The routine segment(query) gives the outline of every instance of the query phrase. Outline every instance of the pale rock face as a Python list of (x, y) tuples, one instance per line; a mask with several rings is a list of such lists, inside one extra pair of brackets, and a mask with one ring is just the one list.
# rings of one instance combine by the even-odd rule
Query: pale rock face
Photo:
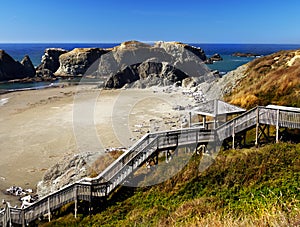
[(66, 157), (56, 164), (47, 170), (42, 180), (38, 183), (37, 188), (37, 194), (42, 197), (63, 187), (67, 185), (75, 182), (85, 177), (89, 176), (90, 172), (90, 165), (96, 158), (100, 154), (85, 152), (87, 153), (82, 153), (75, 155), (71, 157)]
[[(295, 54), (294, 58), (293, 56), (289, 61), (286, 62), (288, 63), (286, 63), (288, 67), (290, 67), (297, 61), (299, 61), (300, 57), (300, 51), (296, 51)], [(278, 59), (276, 60), (279, 60), (279, 56)]]
[(59, 60), (60, 65), (56, 72), (55, 71), (55, 76), (65, 76), (69, 77), (76, 76), (83, 76), (91, 65), (104, 54), (108, 52), (108, 50), (100, 49), (102, 48), (75, 48), (75, 49), (67, 53), (60, 55)]
[(198, 90), (201, 90), (205, 95), (207, 100), (218, 99), (223, 99), (224, 95), (229, 94), (238, 84), (240, 80), (247, 76), (246, 72), (248, 68), (247, 64), (239, 67), (235, 70), (229, 72), (221, 78), (219, 78), (212, 82), (206, 82), (202, 83), (197, 86)]

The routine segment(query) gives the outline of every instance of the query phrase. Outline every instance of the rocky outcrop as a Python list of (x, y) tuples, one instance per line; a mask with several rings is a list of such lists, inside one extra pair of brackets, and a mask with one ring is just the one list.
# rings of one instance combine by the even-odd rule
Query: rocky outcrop
[(185, 57), (181, 55), (188, 52), (193, 54), (203, 61), (204, 61), (208, 58), (207, 57), (205, 53), (201, 48), (192, 46), (190, 45), (179, 42), (164, 42), (160, 41), (155, 43), (154, 47), (158, 48), (162, 48), (169, 54), (180, 57), (180, 58)]
[(60, 55), (68, 52), (67, 50), (59, 48), (48, 48), (44, 51), (44, 55), (42, 57), (41, 64), (36, 68), (39, 70), (43, 69), (47, 69), (53, 72), (57, 72), (56, 71), (59, 67), (59, 57)]
[(104, 54), (108, 52), (110, 50), (107, 50), (99, 48), (75, 48), (75, 49), (67, 53), (65, 53), (59, 56), (59, 63), (60, 63), (59, 67), (55, 73), (54, 75), (57, 76), (69, 77), (78, 76), (83, 76), (91, 65)]
[(66, 157), (50, 168), (46, 172), (42, 180), (38, 183), (37, 188), (37, 192), (40, 198), (41, 197), (57, 190), (67, 185), (75, 182), (87, 176), (91, 173), (90, 166), (94, 161), (99, 154), (93, 153), (86, 153), (81, 153), (70, 157)]
[(3, 50), (0, 50), (0, 81), (3, 81), (17, 79), (21, 79), (27, 77), (32, 77), (35, 75), (34, 68), (30, 59), (28, 56), (25, 56), (21, 63), (15, 60)]
[(106, 88), (119, 88), (126, 85), (126, 87), (147, 87), (157, 85), (163, 86), (170, 85), (175, 83), (181, 85), (183, 79), (189, 77), (193, 77), (196, 84), (212, 79), (213, 77), (209, 70), (202, 61), (207, 58), (204, 52), (201, 48), (192, 47), (186, 44), (175, 42), (156, 42), (153, 46), (135, 41), (131, 41), (120, 44), (121, 45), (114, 48), (107, 54), (101, 57), (97, 71), (99, 79), (103, 78), (103, 83)]
[(212, 64), (217, 61), (221, 61), (224, 59), (220, 56), (221, 55), (217, 53), (215, 54), (206, 60), (205, 61), (206, 64)]
[(239, 83), (246, 75), (247, 67), (247, 65), (243, 65), (234, 70), (230, 72), (229, 72), (221, 78), (216, 79), (213, 83), (203, 83), (198, 86), (198, 89), (202, 91), (205, 95), (207, 100), (218, 99), (223, 99), (223, 97), (229, 94)]
[(59, 60), (59, 56), (63, 54), (68, 52), (67, 50), (59, 48), (48, 48), (44, 51), (44, 55), (42, 57), (41, 64), (37, 67), (36, 72), (39, 77), (48, 78), (49, 78), (53, 77), (55, 72), (56, 72), (60, 65)]
[(107, 88), (121, 88), (125, 85), (128, 84), (128, 85), (139, 80), (139, 83), (132, 84), (131, 87), (137, 87), (142, 88), (154, 86), (156, 85), (161, 86), (167, 86), (179, 82), (181, 86), (182, 80), (188, 77), (185, 73), (167, 64), (162, 63), (150, 62), (142, 62), (144, 63), (129, 66), (122, 70), (117, 73), (108, 79), (105, 86)]
[(35, 76), (36, 74), (35, 68), (29, 56), (28, 55), (24, 55), (26, 56), (22, 59), (21, 64), (23, 65), (24, 69), (24, 77), (28, 77), (30, 78)]
[(233, 53), (232, 56), (241, 57), (256, 57), (260, 56), (260, 55), (253, 53), (247, 53), (235, 52), (237, 53)]

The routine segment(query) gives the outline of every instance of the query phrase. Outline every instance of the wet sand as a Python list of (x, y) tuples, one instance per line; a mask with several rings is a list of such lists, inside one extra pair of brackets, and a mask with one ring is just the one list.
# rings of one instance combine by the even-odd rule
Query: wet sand
[[(153, 92), (156, 89), (138, 90), (109, 90), (101, 91), (93, 86), (83, 86), (55, 88), (17, 92), (0, 95), (0, 99), (8, 101), (0, 106), (0, 198), (9, 201), (16, 200), (10, 196), (5, 195), (4, 190), (13, 185), (35, 189), (38, 181), (40, 181), (46, 169), (58, 162), (61, 158), (67, 155), (73, 155), (85, 150), (98, 149), (101, 153), (105, 148), (116, 147), (128, 147), (141, 137), (147, 132), (157, 130), (163, 130), (179, 128), (181, 124), (180, 116), (183, 112), (174, 111), (172, 107), (183, 102), (185, 105), (187, 101), (178, 93)], [(85, 123), (74, 113), (74, 106), (79, 106), (85, 114), (85, 108), (92, 108), (93, 116), (93, 126), (96, 132), (97, 141), (94, 146), (89, 141), (91, 137), (84, 127), (80, 130), (78, 126)], [(88, 103), (91, 98), (97, 98), (87, 107), (79, 103)], [(74, 125), (75, 120), (79, 122)]]

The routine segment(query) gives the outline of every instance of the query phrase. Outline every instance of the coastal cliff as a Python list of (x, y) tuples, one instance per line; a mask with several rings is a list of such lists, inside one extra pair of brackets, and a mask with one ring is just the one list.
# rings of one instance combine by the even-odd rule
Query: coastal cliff
[(256, 59), (250, 62), (245, 66), (244, 70), (233, 87), (227, 91), (224, 97), (226, 101), (230, 102), (233, 104), (247, 108), (250, 108), (261, 104), (262, 106), (270, 104), (281, 105), (287, 105), (296, 107), (300, 107), (300, 100), (299, 96), (300, 88), (300, 50), (293, 50), (291, 51), (281, 51), (268, 56)]
[(289, 51), (281, 51), (264, 57), (258, 58), (228, 73), (224, 76), (216, 80), (212, 83), (205, 83), (198, 85), (198, 89), (200, 89), (205, 93), (208, 98), (213, 99), (218, 98), (247, 109), (260, 105), (264, 106), (269, 104), (282, 105), (286, 105), (300, 107), (299, 90), (300, 92), (300, 50), (293, 50)]

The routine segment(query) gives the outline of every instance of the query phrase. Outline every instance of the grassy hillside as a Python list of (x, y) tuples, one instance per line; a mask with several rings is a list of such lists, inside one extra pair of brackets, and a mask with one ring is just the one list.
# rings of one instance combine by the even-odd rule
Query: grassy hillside
[(300, 50), (295, 51), (282, 51), (265, 57), (259, 58), (249, 63), (246, 71), (246, 75), (238, 84), (230, 94), (228, 94), (225, 100), (242, 107), (249, 108), (259, 105), (266, 105), (270, 104), (283, 105), (287, 105), (296, 107), (300, 107)]
[(109, 202), (111, 206), (99, 213), (90, 217), (81, 216), (75, 220), (73, 214), (67, 215), (43, 226), (206, 226), (287, 226), (300, 225), (300, 144), (281, 143), (268, 145), (258, 149), (254, 148), (249, 149), (222, 151), (211, 166), (203, 172), (199, 171), (200, 156), (193, 156), (189, 164), (178, 174), (162, 184), (147, 188), (140, 188), (131, 194), (129, 188), (121, 188), (117, 196), (112, 197)]

